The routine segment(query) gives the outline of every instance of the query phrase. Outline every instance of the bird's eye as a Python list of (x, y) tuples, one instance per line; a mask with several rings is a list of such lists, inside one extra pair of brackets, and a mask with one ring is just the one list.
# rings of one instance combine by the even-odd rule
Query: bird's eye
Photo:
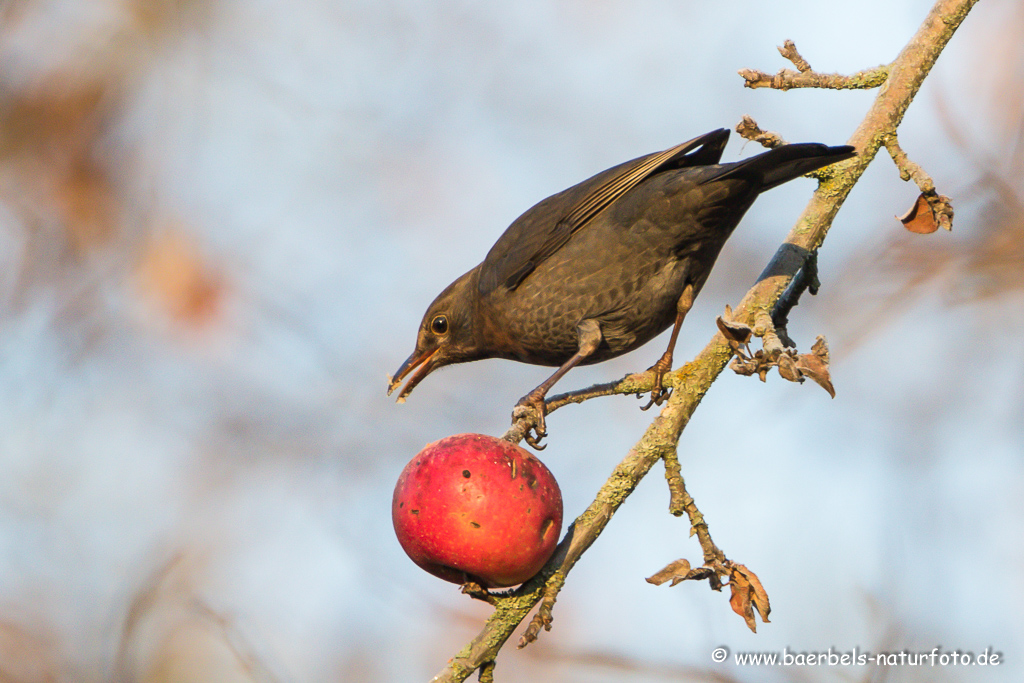
[(449, 326), (446, 316), (442, 315), (438, 315), (432, 319), (430, 326), (433, 332), (438, 335), (443, 335), (447, 333)]

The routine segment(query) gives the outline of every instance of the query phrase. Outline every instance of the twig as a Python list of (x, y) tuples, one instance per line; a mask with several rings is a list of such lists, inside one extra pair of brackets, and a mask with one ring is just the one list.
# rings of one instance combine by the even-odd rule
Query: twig
[(905, 181), (913, 180), (922, 192), (935, 192), (935, 186), (931, 177), (917, 164), (909, 159), (907, 155), (899, 145), (897, 136), (894, 132), (884, 140), (885, 146), (900, 172), (901, 179)]
[(783, 138), (777, 133), (768, 131), (763, 131), (752, 117), (748, 115), (744, 115), (735, 129), (738, 134), (743, 138), (760, 144), (766, 148), (771, 149), (787, 144)]
[(745, 86), (749, 88), (770, 88), (782, 90), (801, 88), (816, 88), (841, 90), (848, 89), (873, 89), (881, 86), (889, 75), (887, 65), (881, 65), (873, 68), (862, 70), (850, 75), (844, 75), (836, 73), (826, 74), (811, 72), (802, 73), (784, 69), (773, 75), (751, 69), (742, 69), (738, 72), (745, 80)]
[[(615, 395), (641, 395), (651, 390), (654, 385), (654, 379), (653, 372), (645, 372), (629, 374), (618, 380), (605, 383), (599, 383), (592, 386), (555, 395), (546, 400), (546, 412), (549, 414), (562, 407), (572, 404), (577, 404), (593, 398)], [(525, 437), (527, 429), (530, 425), (528, 419), (514, 419), (511, 428), (500, 438), (516, 443), (522, 441)], [(670, 374), (666, 374), (662, 383), (664, 387), (675, 387), (675, 378)]]
[(884, 65), (859, 71), (852, 75), (828, 74), (819, 73), (812, 70), (809, 63), (802, 57), (791, 40), (786, 40), (783, 46), (778, 48), (779, 52), (797, 67), (797, 71), (783, 69), (774, 75), (751, 69), (740, 69), (739, 74), (745, 79), (745, 86), (749, 88), (770, 88), (782, 90), (797, 88), (850, 89), (869, 89), (880, 87), (889, 76), (891, 65)]
[(797, 68), (799, 72), (803, 73), (814, 72), (810, 65), (800, 54), (797, 50), (795, 44), (792, 40), (786, 39), (782, 47), (777, 48), (782, 56), (793, 63)]
[[(907, 214), (899, 218), (912, 232), (932, 232), (937, 226), (951, 231), (954, 212), (950, 198), (937, 193), (933, 179), (921, 166), (911, 160), (899, 145), (895, 131), (884, 139), (884, 144), (898, 169), (902, 180), (907, 181), (913, 180), (921, 192), (918, 202)], [(922, 220), (916, 217), (922, 201), (927, 205), (931, 215), (925, 217), (924, 228), (911, 226), (909, 222), (914, 221), (920, 224)]]
[(686, 513), (690, 522), (692, 533), (696, 535), (703, 552), (703, 558), (706, 565), (726, 561), (726, 556), (711, 539), (709, 528), (703, 515), (697, 507), (695, 501), (686, 490), (684, 485), (681, 490), (680, 501), (682, 508)]

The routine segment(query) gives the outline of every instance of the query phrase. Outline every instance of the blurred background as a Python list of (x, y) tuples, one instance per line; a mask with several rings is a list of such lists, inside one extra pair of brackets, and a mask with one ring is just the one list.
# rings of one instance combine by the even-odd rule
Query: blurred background
[[(928, 0), (766, 3), (598, 0), (502, 3), (382, 1), (10, 0), (0, 3), (0, 681), (426, 681), (477, 631), (490, 611), (408, 561), (390, 528), (390, 494), (401, 468), (425, 443), (458, 432), (503, 433), (514, 402), (550, 370), (502, 361), (472, 363), (431, 376), (403, 406), (385, 396), (386, 378), (411, 351), (421, 314), (442, 286), (476, 264), (504, 228), (531, 204), (605, 168), (751, 116), (789, 140), (842, 144), (865, 113), (875, 93), (745, 90), (736, 70), (789, 68), (775, 50), (789, 37), (818, 71), (850, 72), (893, 60), (931, 8)], [(657, 467), (575, 569), (557, 603), (554, 630), (523, 652), (506, 647), (496, 669), (500, 681), (1020, 681), (1024, 636), (1024, 357), (1021, 344), (1024, 271), (1024, 6), (1017, 0), (980, 3), (943, 55), (900, 128), (902, 145), (956, 204), (955, 232), (911, 236), (895, 221), (917, 197), (883, 151), (845, 204), (820, 255), (821, 294), (803, 299), (788, 329), (804, 353), (819, 333), (831, 344), (836, 400), (814, 385), (722, 375), (679, 443), (684, 476), (720, 547), (758, 574), (772, 599), (772, 620), (755, 635), (706, 584), (653, 587), (642, 580), (676, 557), (701, 558), (686, 522), (668, 515), (665, 483)], [(554, 413), (544, 460), (561, 483), (568, 520), (578, 515), (652, 418), (633, 397), (610, 397)], [(724, 305), (738, 302), (797, 217), (815, 184), (798, 180), (761, 198), (734, 235), (686, 325), (675, 357), (682, 363), (708, 342)], [(733, 651), (1000, 650), (1002, 667), (743, 669), (709, 659), (719, 644)], [(663, 350), (663, 340), (615, 361), (574, 371), (559, 386), (564, 391), (647, 368)], [(733, 135), (727, 161), (759, 151)]]

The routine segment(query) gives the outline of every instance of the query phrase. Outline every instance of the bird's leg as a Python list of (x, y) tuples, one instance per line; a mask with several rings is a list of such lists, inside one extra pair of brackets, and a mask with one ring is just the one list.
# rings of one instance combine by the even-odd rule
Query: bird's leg
[(546, 409), (545, 396), (552, 386), (570, 370), (596, 351), (603, 337), (599, 325), (595, 320), (588, 319), (581, 322), (577, 327), (578, 339), (578, 350), (544, 382), (519, 400), (513, 412), (513, 422), (522, 419), (531, 419), (523, 414), (525, 408), (535, 413), (528, 425), (524, 440), (532, 447), (541, 451), (545, 446), (540, 445), (540, 441), (547, 435), (545, 419)]
[(681, 326), (686, 315), (692, 306), (695, 298), (693, 284), (687, 284), (682, 293), (677, 303), (677, 314), (667, 349), (658, 361), (648, 369), (648, 372), (654, 371), (654, 381), (650, 396), (650, 402), (641, 408), (646, 411), (653, 405), (660, 405), (671, 395), (671, 389), (665, 389), (662, 385), (664, 374), (672, 370), (673, 353)]

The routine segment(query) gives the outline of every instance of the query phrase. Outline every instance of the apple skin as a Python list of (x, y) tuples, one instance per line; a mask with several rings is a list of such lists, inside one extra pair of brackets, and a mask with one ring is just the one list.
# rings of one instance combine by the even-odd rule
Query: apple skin
[(459, 434), (428, 444), (404, 468), (394, 490), (392, 509), (393, 524), (401, 546), (416, 564), (435, 576), (454, 583), (474, 581), (489, 589), (516, 585), (530, 579), (552, 555), (560, 534), (563, 510), (561, 492), (551, 472), (533, 454), (507, 441), (480, 434)]

